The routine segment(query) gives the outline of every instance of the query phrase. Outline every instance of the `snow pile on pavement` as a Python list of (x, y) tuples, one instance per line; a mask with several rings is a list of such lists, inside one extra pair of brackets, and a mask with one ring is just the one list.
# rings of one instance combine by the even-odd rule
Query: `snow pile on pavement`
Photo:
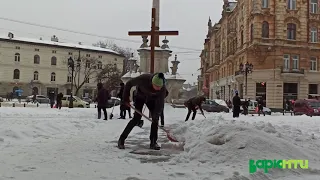
[[(212, 118), (192, 121), (188, 124), (181, 126), (172, 133), (181, 141), (185, 141), (184, 152), (171, 160), (170, 164), (181, 164), (195, 162), (201, 164), (205, 164), (210, 167), (222, 170), (218, 173), (225, 174), (219, 178), (232, 177), (233, 180), (239, 179), (285, 179), (283, 178), (311, 175), (320, 175), (320, 169), (315, 169), (320, 167), (320, 141), (312, 134), (305, 132), (295, 127), (288, 126), (284, 126), (285, 128), (279, 126), (275, 126), (269, 122), (258, 122), (250, 123), (245, 121), (235, 120), (225, 120), (221, 115), (217, 115)], [(248, 164), (250, 159), (256, 160), (263, 159), (274, 159), (278, 160), (285, 159), (298, 159), (309, 160), (309, 170), (294, 169), (287, 170), (271, 169), (268, 175), (259, 170), (254, 174), (249, 175), (249, 169)], [(240, 176), (239, 172), (243, 173)]]

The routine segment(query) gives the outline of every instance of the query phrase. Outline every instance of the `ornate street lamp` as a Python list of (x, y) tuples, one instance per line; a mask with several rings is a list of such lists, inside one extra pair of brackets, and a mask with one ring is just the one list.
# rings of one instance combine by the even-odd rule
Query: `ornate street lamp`
[(248, 74), (251, 74), (253, 70), (253, 66), (250, 62), (250, 64), (247, 62), (246, 64), (242, 64), (242, 63), (239, 65), (239, 69), (241, 73), (245, 75), (245, 95), (247, 99), (247, 82), (248, 82), (247, 80)]
[(68, 60), (68, 67), (69, 73), (71, 70), (71, 91), (69, 103), (69, 108), (73, 108), (73, 86), (74, 76), (75, 66), (74, 61), (71, 56)]

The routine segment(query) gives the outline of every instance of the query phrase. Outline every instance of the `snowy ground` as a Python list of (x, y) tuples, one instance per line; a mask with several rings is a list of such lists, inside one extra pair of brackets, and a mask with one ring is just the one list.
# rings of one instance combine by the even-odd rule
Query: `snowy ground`
[[(183, 122), (186, 114), (186, 109), (174, 109), (167, 105), (165, 109), (166, 126), (170, 127), (175, 136), (180, 140), (185, 140), (184, 151), (175, 147), (182, 147), (175, 144), (170, 144), (162, 132), (160, 136), (160, 142), (163, 147), (161, 151), (148, 151), (140, 147), (147, 147), (149, 142), (149, 123), (145, 122), (143, 129), (135, 128), (126, 142), (128, 148), (124, 150), (116, 149), (116, 141), (128, 120), (118, 120), (118, 108), (115, 109), (113, 120), (105, 121), (96, 119), (96, 109), (92, 108), (86, 109), (71, 109), (65, 108), (61, 110), (46, 108), (0, 107), (0, 180), (14, 179), (21, 180), (93, 180), (97, 179), (124, 180), (162, 180), (166, 179), (183, 180), (251, 180), (277, 179), (282, 180), (293, 179), (318, 180), (320, 176), (320, 117), (288, 116), (277, 115), (262, 117), (254, 116), (244, 117), (234, 120), (230, 114), (221, 114), (207, 113), (205, 118), (198, 114), (195, 121)], [(309, 159), (309, 170), (286, 170), (272, 169), (267, 175), (260, 171), (249, 176), (248, 159)]]

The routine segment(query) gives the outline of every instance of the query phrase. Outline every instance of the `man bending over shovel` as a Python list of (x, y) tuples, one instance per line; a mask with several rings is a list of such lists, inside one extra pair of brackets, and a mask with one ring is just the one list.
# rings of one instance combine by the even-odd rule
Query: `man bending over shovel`
[(124, 143), (129, 134), (135, 126), (143, 127), (143, 122), (141, 114), (144, 105), (145, 103), (151, 113), (152, 121), (150, 135), (150, 149), (160, 150), (160, 146), (157, 144), (158, 134), (158, 125), (159, 117), (163, 111), (165, 99), (168, 92), (165, 86), (165, 78), (163, 73), (158, 73), (156, 74), (144, 74), (130, 80), (125, 84), (123, 95), (123, 103), (130, 107), (130, 101), (129, 97), (130, 95), (130, 91), (133, 86), (136, 86), (135, 109), (137, 110), (134, 114), (133, 118), (129, 122), (125, 128), (118, 141), (118, 149), (125, 149)]

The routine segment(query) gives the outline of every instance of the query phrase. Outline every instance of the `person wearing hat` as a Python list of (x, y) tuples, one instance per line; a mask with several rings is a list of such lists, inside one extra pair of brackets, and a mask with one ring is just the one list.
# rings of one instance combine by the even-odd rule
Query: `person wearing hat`
[[(122, 100), (125, 105), (130, 106), (130, 92), (132, 87), (136, 86), (136, 92), (134, 104), (137, 111), (142, 112), (143, 106), (146, 105), (151, 113), (152, 121), (150, 133), (150, 149), (160, 150), (160, 146), (157, 144), (158, 134), (158, 128), (159, 118), (163, 110), (164, 106), (165, 99), (168, 92), (165, 85), (165, 78), (163, 73), (158, 73), (154, 74), (144, 74), (137, 77), (131, 79), (125, 84), (124, 89), (123, 96)], [(120, 136), (118, 143), (118, 149), (125, 149), (124, 143), (130, 133), (135, 126), (143, 127), (143, 120), (141, 120), (142, 116), (137, 112), (135, 112), (132, 119), (129, 122)]]

